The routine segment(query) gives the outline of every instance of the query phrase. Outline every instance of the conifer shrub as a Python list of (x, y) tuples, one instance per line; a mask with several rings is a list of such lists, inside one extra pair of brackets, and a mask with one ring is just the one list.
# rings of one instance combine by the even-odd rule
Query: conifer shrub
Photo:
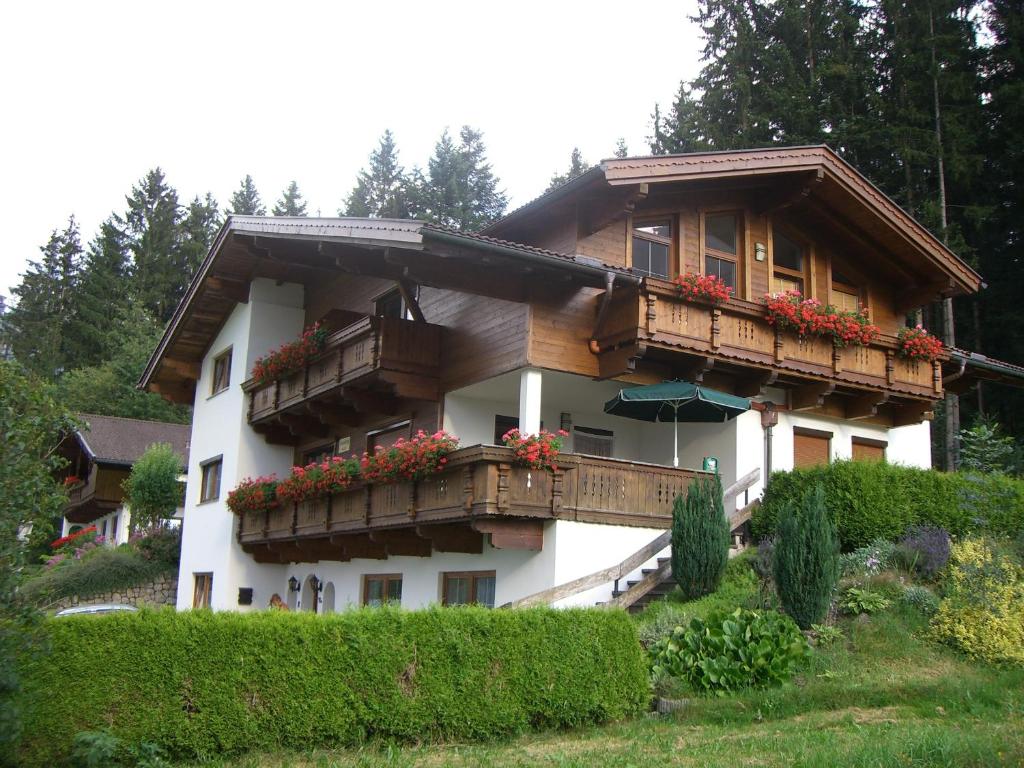
[(824, 488), (816, 486), (805, 493), (799, 504), (789, 503), (780, 517), (774, 551), (773, 572), (777, 593), (785, 612), (793, 618), (801, 629), (809, 629), (812, 624), (821, 623), (827, 614), (839, 577), (839, 549), (835, 528), (826, 507)]
[[(63, 765), (72, 752), (74, 733), (102, 730), (125, 744), (152, 743), (171, 759), (193, 761), (252, 750), (307, 749), (357, 745), (370, 739), (408, 741), (495, 739), (529, 730), (587, 725), (638, 713), (650, 700), (645, 659), (632, 620), (625, 612), (600, 609), (552, 609), (498, 610), (464, 607), (408, 611), (392, 608), (365, 609), (321, 616), (305, 613), (267, 611), (248, 613), (164, 610), (101, 616), (73, 616), (46, 620), (44, 627), (51, 652), (22, 662), (24, 728), (19, 755), (24, 766)], [(103, 659), (103, 664), (82, 665), (88, 658)]]
[(724, 513), (721, 481), (716, 475), (710, 478), (699, 478), (691, 482), (685, 497), (679, 496), (674, 501), (671, 543), (671, 561), (673, 577), (678, 584), (685, 599), (692, 600), (714, 592), (720, 583), (727, 563), (730, 543), (730, 525)]

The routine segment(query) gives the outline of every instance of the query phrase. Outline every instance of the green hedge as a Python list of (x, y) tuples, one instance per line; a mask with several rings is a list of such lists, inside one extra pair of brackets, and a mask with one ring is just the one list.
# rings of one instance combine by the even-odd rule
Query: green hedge
[(66, 756), (75, 732), (106, 728), (127, 742), (154, 741), (175, 758), (204, 758), (247, 750), (352, 745), (371, 738), (413, 740), (494, 738), (534, 728), (563, 727), (605, 721), (638, 712), (649, 698), (645, 663), (634, 625), (624, 612), (595, 609), (490, 610), (479, 608), (440, 608), (411, 612), (382, 607), (326, 616), (269, 611), (248, 614), (162, 611), (123, 615), (65, 617), (46, 622), (52, 650), (45, 658), (23, 662), (24, 726), (21, 755), (26, 765), (50, 765)]
[(752, 520), (752, 531), (756, 540), (774, 532), (779, 512), (788, 502), (798, 502), (808, 488), (820, 482), (825, 489), (827, 506), (836, 522), (843, 550), (847, 551), (863, 546), (880, 537), (896, 540), (910, 525), (927, 523), (943, 527), (952, 534), (959, 535), (982, 529), (998, 534), (1017, 535), (1024, 527), (1024, 481), (997, 474), (945, 473), (880, 462), (840, 461), (827, 465), (772, 474), (760, 506)]

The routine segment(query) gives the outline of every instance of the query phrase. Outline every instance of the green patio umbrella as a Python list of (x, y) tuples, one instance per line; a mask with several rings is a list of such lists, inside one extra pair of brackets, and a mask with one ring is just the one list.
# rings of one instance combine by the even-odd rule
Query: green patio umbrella
[(603, 406), (606, 413), (644, 421), (674, 422), (674, 453), (673, 466), (678, 467), (678, 422), (724, 422), (750, 409), (750, 400), (725, 393), (685, 381), (675, 380), (649, 385), (623, 389)]

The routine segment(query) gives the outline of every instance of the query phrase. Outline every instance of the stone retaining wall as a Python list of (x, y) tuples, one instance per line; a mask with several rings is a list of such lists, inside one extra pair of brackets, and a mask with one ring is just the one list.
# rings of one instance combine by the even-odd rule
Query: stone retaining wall
[(55, 611), (70, 607), (110, 603), (117, 604), (128, 604), (136, 606), (159, 607), (167, 605), (175, 606), (178, 584), (177, 573), (172, 573), (153, 581), (108, 592), (91, 595), (84, 597), (75, 596), (63, 598), (49, 607)]

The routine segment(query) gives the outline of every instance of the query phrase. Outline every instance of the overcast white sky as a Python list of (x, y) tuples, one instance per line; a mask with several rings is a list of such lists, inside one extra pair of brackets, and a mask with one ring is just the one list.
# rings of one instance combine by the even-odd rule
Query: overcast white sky
[(612, 154), (617, 137), (625, 137), (632, 154), (646, 154), (653, 105), (669, 103), (682, 79), (696, 75), (701, 44), (688, 18), (692, 1), (615, 2), (363, 2), (49, 2), (37, 0), (6, 5), (0, 39), (0, 208), (5, 214), (5, 250), (0, 253), (0, 295), (6, 295), (52, 231), (74, 213), (86, 243), (111, 210), (123, 211), (125, 193), (149, 168), (160, 165), (183, 201), (210, 190), (223, 206), (245, 173), (252, 174), (268, 208), (291, 178), (297, 180), (313, 214), (333, 215), (385, 127), (395, 132), (403, 165), (424, 164), (442, 129), (468, 123), (483, 130), (491, 161), (515, 207), (537, 195), (578, 145), (590, 163)]

